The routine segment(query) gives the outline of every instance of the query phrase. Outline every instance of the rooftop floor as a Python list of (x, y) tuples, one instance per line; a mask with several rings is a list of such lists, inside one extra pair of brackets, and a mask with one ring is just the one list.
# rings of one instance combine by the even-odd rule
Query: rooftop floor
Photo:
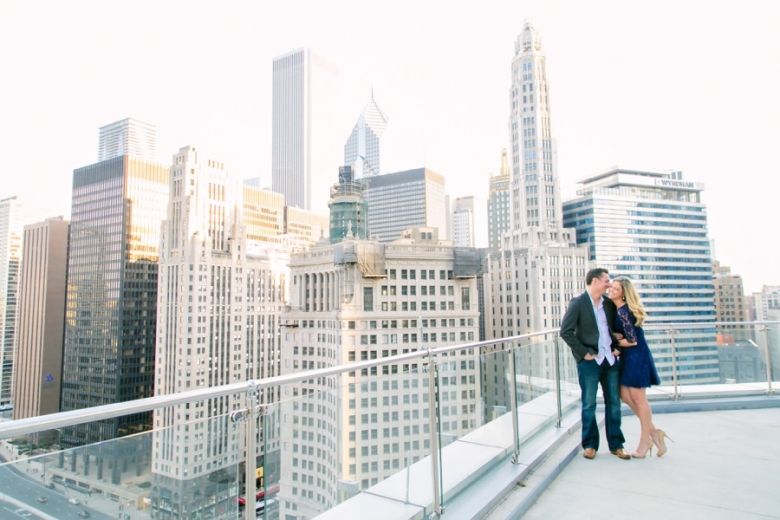
[[(688, 520), (751, 519), (780, 518), (780, 452), (777, 448), (780, 437), (780, 408), (658, 414), (654, 416), (655, 426), (665, 430), (676, 442), (667, 444), (669, 451), (661, 458), (622, 460), (609, 454), (604, 439), (596, 458), (592, 460), (583, 459), (581, 450), (541, 495), (522, 518), (529, 520), (560, 518), (595, 519), (602, 520), (631, 518), (635, 520), (650, 519), (684, 518)], [(624, 416), (623, 423), (627, 451), (632, 451), (636, 447), (639, 431), (639, 420), (633, 416)], [(522, 499), (523, 493), (519, 488), (491, 513), (488, 518), (507, 518), (502, 512), (514, 509), (513, 501)], [(541, 465), (526, 482), (527, 487), (533, 487), (535, 479), (543, 479), (546, 468)]]

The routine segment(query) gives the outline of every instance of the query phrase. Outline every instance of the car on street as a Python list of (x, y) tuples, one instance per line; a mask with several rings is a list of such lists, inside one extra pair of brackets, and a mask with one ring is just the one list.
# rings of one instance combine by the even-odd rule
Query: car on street
[(36, 498), (37, 502), (41, 503), (45, 503), (47, 502), (47, 498), (42, 496), (40, 496)]
[(90, 513), (88, 511), (84, 510), (79, 510), (77, 514), (78, 514), (79, 517), (84, 518), (88, 518), (90, 517)]
[(77, 498), (70, 498), (68, 501), (69, 503), (73, 505), (77, 505), (80, 504), (80, 500)]

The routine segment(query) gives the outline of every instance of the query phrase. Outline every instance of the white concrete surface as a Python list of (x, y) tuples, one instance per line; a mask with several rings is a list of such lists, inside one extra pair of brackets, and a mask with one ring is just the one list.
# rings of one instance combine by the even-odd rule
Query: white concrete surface
[[(623, 461), (608, 453), (605, 441), (595, 460), (586, 460), (579, 453), (524, 516), (525, 520), (559, 519), (606, 520), (614, 519), (651, 520), (683, 518), (687, 520), (744, 520), (780, 518), (780, 494), (776, 485), (780, 480), (780, 453), (777, 449), (780, 438), (780, 408), (665, 414), (656, 414), (654, 419), (656, 426), (665, 430), (677, 443), (668, 442), (669, 450), (665, 456)], [(622, 419), (629, 452), (636, 447), (639, 430), (638, 419), (632, 415)]]

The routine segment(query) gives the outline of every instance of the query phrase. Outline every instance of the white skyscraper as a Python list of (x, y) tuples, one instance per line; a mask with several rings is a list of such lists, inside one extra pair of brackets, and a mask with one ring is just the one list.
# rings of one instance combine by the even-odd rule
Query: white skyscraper
[(371, 98), (359, 117), (357, 122), (344, 147), (344, 166), (354, 166), (355, 178), (375, 176), (380, 174), (380, 141), (386, 127), (388, 118), (375, 102), (372, 91)]
[(564, 209), (565, 224), (576, 230), (578, 243), (588, 248), (589, 259), (594, 265), (608, 269), (611, 276), (627, 276), (633, 281), (647, 311), (647, 323), (713, 323), (712, 329), (691, 330), (678, 327), (676, 359), (686, 361), (674, 367), (667, 331), (649, 330), (645, 334), (653, 351), (658, 372), (664, 382), (670, 383), (674, 369), (681, 384), (701, 384), (719, 382), (715, 300), (706, 207), (701, 199), (702, 183), (683, 180), (682, 172), (640, 170), (614, 167), (584, 179), (576, 198), (566, 202)]
[(327, 215), (327, 204), (329, 197), (329, 188), (337, 179), (339, 161), (337, 134), (338, 106), (338, 68), (329, 61), (309, 49), (299, 49), (273, 59), (272, 112), (272, 191), (283, 194), (286, 205), (312, 211), (318, 214)]
[[(269, 244), (264, 249), (261, 244), (247, 239), (249, 226), (243, 223), (241, 211), (243, 187), (229, 175), (223, 163), (208, 158), (192, 147), (183, 147), (174, 157), (170, 172), (170, 197), (167, 220), (163, 222), (158, 287), (159, 293), (155, 394), (163, 395), (200, 388), (205, 388), (278, 375), (280, 366), (279, 338), (278, 333), (281, 308), (286, 299), (287, 259)], [(242, 397), (232, 395), (211, 398), (158, 411), (154, 415), (155, 433), (152, 464), (155, 482), (151, 508), (155, 514), (173, 509), (193, 515), (186, 518), (220, 517), (219, 512), (234, 510), (238, 489), (219, 492), (209, 485), (218, 471), (226, 471), (244, 460), (244, 451), (236, 430), (225, 413), (245, 404)], [(273, 432), (266, 432), (261, 446), (267, 454), (277, 448), (278, 439)], [(277, 391), (260, 396), (263, 403), (275, 402)]]
[[(490, 282), (485, 284), (487, 339), (498, 338), (558, 328), (568, 302), (585, 289), (585, 276), (588, 265), (586, 248), (577, 246), (575, 232), (562, 227), (562, 210), (555, 147), (551, 132), (549, 91), (546, 74), (546, 60), (539, 35), (528, 20), (515, 44), (515, 53), (512, 63), (512, 81), (509, 94), (509, 126), (511, 143), (510, 228), (503, 236), (500, 251), (490, 254)], [(522, 368), (542, 378), (553, 379), (555, 367), (551, 349), (546, 349), (543, 354), (529, 360), (530, 366)], [(500, 378), (493, 389), (486, 387), (485, 392), (492, 401), (487, 405), (504, 406), (510, 393)], [(562, 356), (564, 378), (576, 378), (571, 356)]]
[[(460, 255), (449, 241), (439, 240), (438, 230), (429, 227), (410, 229), (392, 243), (347, 238), (336, 244), (320, 243), (305, 252), (291, 255), (290, 309), (283, 314), (283, 374), (476, 341), (478, 337), (477, 277), (478, 263), (476, 255)], [(318, 377), (285, 387), (280, 407), (282, 444), (281, 449), (280, 518), (311, 518), (338, 503), (341, 486), (364, 490), (430, 454), (429, 425), (412, 422), (428, 417), (427, 374), (423, 373), (424, 360), (415, 360), (410, 363), (376, 367), (338, 376)], [(443, 387), (440, 423), (443, 438), (456, 439), (471, 431), (482, 414), (478, 364), (460, 354), (442, 355), (442, 365), (450, 367)]]
[(46, 215), (43, 211), (21, 202), (16, 196), (0, 200), (0, 405), (12, 403), (14, 358), (17, 336), (18, 299), (24, 230), (24, 226), (44, 219)]
[(121, 155), (130, 155), (155, 161), (156, 143), (156, 127), (152, 125), (131, 118), (127, 118), (104, 126), (99, 129), (99, 140), (98, 163)]
[(452, 213), (452, 224), (453, 240), (456, 247), (475, 247), (475, 223), (476, 219), (475, 214), (475, 198), (471, 196), (456, 198)]
[(518, 231), (531, 227), (539, 227), (556, 230), (562, 228), (560, 187), (557, 172), (557, 154), (551, 134), (549, 89), (546, 74), (546, 58), (541, 45), (541, 38), (530, 22), (526, 21), (522, 32), (515, 43), (515, 54), (512, 65), (512, 84), (510, 90), (510, 132), (512, 140), (512, 180), (511, 189), (513, 230)]
[(527, 20), (515, 44), (515, 54), (512, 64), (512, 82), (510, 90), (510, 136), (512, 143), (510, 198), (510, 231), (504, 235), (500, 253), (491, 256), (491, 269), (504, 283), (492, 283), (494, 303), (488, 313), (496, 313), (493, 337), (525, 333), (557, 327), (569, 300), (583, 290), (587, 263), (586, 250), (577, 246), (575, 231), (563, 228), (562, 209), (555, 148), (551, 132), (549, 91), (546, 73), (546, 60), (538, 33)]

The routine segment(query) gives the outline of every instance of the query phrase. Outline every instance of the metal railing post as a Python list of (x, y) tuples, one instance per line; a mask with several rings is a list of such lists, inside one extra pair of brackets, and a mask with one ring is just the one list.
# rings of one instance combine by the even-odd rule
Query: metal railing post
[(431, 455), (434, 491), (434, 498), (433, 511), (428, 518), (431, 520), (440, 518), (443, 511), (441, 501), (441, 472), (439, 446), (438, 423), (438, 414), (437, 369), (436, 358), (429, 349), (428, 375), (429, 417), (429, 436), (431, 448)]
[(561, 386), (560, 365), (559, 342), (560, 335), (559, 333), (555, 335), (553, 342), (554, 365), (555, 371), (555, 387), (556, 393), (557, 415), (556, 427), (560, 428), (562, 425), (562, 407)]
[(669, 331), (670, 333), (670, 340), (672, 363), (673, 392), (673, 398), (676, 403), (679, 399), (678, 388), (677, 362), (676, 351), (676, 329), (672, 326)]
[(260, 416), (259, 399), (259, 392), (255, 381), (249, 381), (248, 384), (249, 389), (246, 396), (247, 412), (246, 418), (243, 422), (245, 423), (245, 447), (246, 451), (245, 470), (245, 507), (244, 516), (245, 520), (252, 520), (256, 518), (256, 496), (257, 492), (255, 488), (257, 455), (256, 445), (257, 423)]
[(518, 423), (519, 419), (518, 410), (517, 386), (516, 354), (519, 349), (513, 347), (508, 351), (509, 357), (509, 369), (511, 373), (511, 383), (512, 385), (510, 397), (512, 420), (513, 442), (514, 448), (511, 460), (512, 464), (519, 464), (520, 448), (519, 431), (519, 427)]
[(762, 338), (764, 343), (765, 353), (765, 359), (767, 379), (767, 383), (768, 387), (767, 392), (769, 396), (773, 396), (773, 385), (772, 368), (771, 363), (772, 361), (770, 348), (768, 331), (768, 327), (764, 325), (761, 330), (762, 334)]

